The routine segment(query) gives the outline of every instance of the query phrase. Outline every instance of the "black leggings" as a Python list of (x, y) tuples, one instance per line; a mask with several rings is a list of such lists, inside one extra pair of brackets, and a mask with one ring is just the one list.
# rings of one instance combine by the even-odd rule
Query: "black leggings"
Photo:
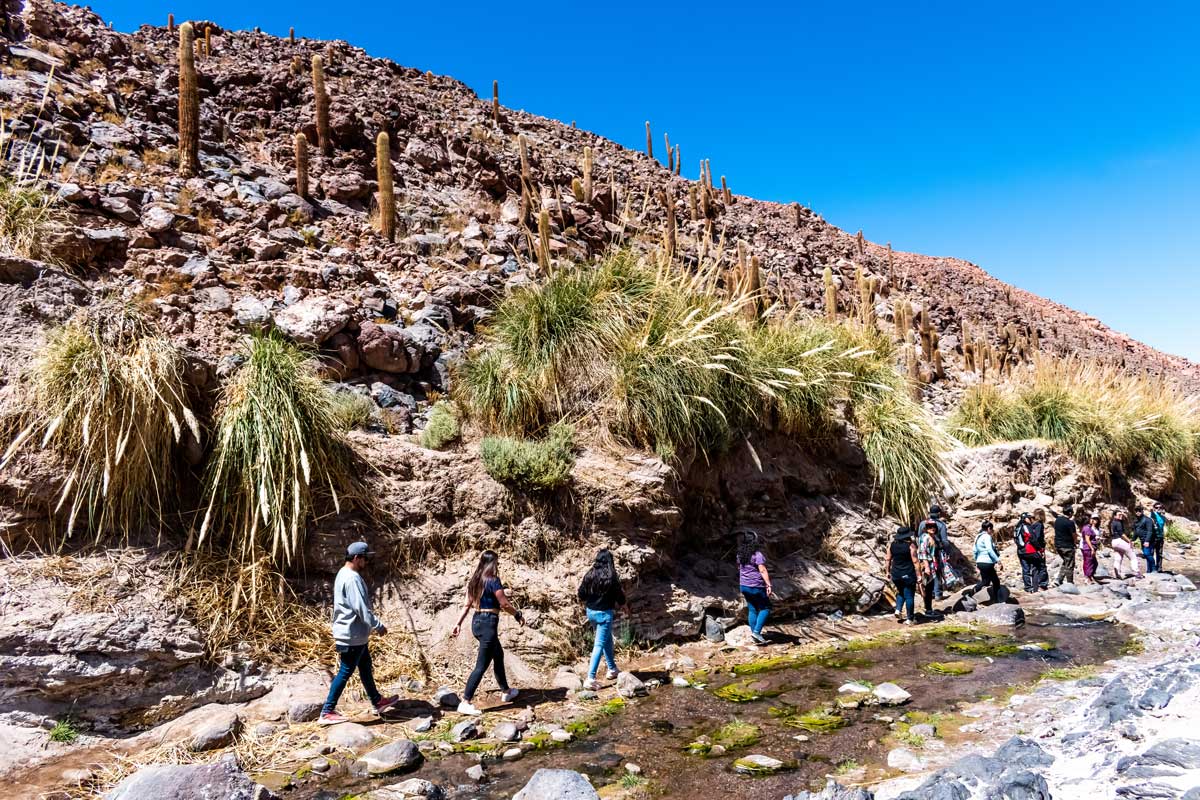
[(486, 613), (478, 612), (473, 615), (471, 626), (473, 635), (478, 641), (478, 648), (476, 665), (468, 679), (463, 699), (468, 702), (472, 700), (489, 664), (493, 666), (494, 674), (499, 687), (503, 692), (509, 689), (505, 673), (503, 648), (498, 638), (499, 613)]
[(976, 593), (987, 585), (989, 589), (989, 598), (991, 602), (995, 603), (1000, 595), (1001, 584), (996, 569), (996, 565), (992, 563), (977, 563), (976, 565), (979, 572), (979, 580), (973, 589), (972, 594)]

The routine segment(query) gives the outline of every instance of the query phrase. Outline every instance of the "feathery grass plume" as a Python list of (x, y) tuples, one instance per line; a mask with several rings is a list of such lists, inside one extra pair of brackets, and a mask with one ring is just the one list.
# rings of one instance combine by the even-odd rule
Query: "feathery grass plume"
[(182, 177), (192, 177), (199, 173), (199, 105), (194, 56), (194, 30), (190, 22), (184, 22), (179, 28), (178, 66), (179, 70), (178, 124), (179, 172)]
[(70, 467), (53, 512), (67, 516), (66, 537), (70, 537), (80, 519), (97, 540), (126, 536), (146, 524), (162, 525), (164, 508), (172, 504), (177, 494), (174, 449), (186, 433), (201, 442), (200, 427), (187, 399), (185, 359), (180, 351), (133, 307), (105, 300), (78, 312), (68, 323), (51, 332), (23, 387), (20, 428), (0, 459), (0, 470), (25, 447), (51, 448)]
[(377, 136), (376, 149), (380, 234), (390, 242), (394, 241), (395, 231), (395, 200), (393, 183), (392, 166), (390, 158), (390, 139), (386, 132), (381, 131)]
[[(65, 221), (65, 214), (56, 201), (55, 195), (46, 190), (45, 181), (36, 176), (35, 164), (25, 161), (15, 167), (25, 175), (0, 175), (0, 254), (44, 260), (51, 255), (44, 245), (49, 230)], [(0, 165), (8, 166), (7, 159), (0, 155)]]
[(205, 474), (206, 508), (200, 532), (200, 544), (209, 536), (228, 538), (228, 551), (247, 565), (266, 555), (279, 566), (289, 565), (301, 555), (307, 519), (320, 498), (329, 497), (338, 511), (342, 500), (354, 496), (354, 463), (350, 449), (339, 430), (330, 394), (318, 376), (312, 355), (273, 332), (253, 335), (244, 345), (246, 359), (222, 388), (215, 416), (213, 452)]
[(333, 150), (330, 132), (329, 115), (330, 98), (326, 89), (322, 56), (313, 54), (311, 62), (314, 97), (315, 117), (318, 138), (318, 146), (323, 156), (330, 156)]
[(294, 153), (296, 177), (295, 182), (296, 192), (299, 196), (307, 198), (309, 193), (309, 170), (308, 141), (306, 136), (301, 132), (297, 132), (294, 137)]
[(480, 457), (488, 474), (498, 481), (533, 490), (551, 490), (568, 483), (574, 462), (574, 427), (564, 423), (556, 423), (550, 427), (545, 438), (538, 440), (527, 440), (504, 437), (487, 437), (480, 443)]
[(651, 128), (650, 122), (648, 120), (645, 122), (646, 136), (646, 150), (648, 157), (653, 158), (653, 148)]
[(941, 454), (953, 446), (954, 441), (935, 426), (919, 404), (899, 392), (891, 392), (875, 400), (857, 405), (854, 409), (855, 423), (860, 433), (864, 452), (872, 468), (880, 494), (881, 508), (885, 514), (891, 514), (902, 520), (916, 520), (926, 507), (932, 494), (950, 480), (951, 473)]
[(443, 401), (438, 401), (433, 407), (430, 412), (425, 426), (420, 435), (420, 442), (423, 447), (436, 450), (443, 450), (450, 444), (458, 440), (461, 435), (461, 427), (458, 413), (453, 404)]

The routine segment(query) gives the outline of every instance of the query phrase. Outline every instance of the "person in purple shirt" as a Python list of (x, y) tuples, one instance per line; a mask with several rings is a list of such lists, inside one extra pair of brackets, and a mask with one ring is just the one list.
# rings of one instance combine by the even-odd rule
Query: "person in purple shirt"
[(766, 560), (759, 548), (758, 534), (753, 531), (745, 531), (740, 535), (737, 550), (740, 590), (748, 605), (748, 623), (754, 643), (764, 646), (769, 641), (762, 635), (771, 607), (771, 598), (774, 594), (769, 575), (766, 566)]

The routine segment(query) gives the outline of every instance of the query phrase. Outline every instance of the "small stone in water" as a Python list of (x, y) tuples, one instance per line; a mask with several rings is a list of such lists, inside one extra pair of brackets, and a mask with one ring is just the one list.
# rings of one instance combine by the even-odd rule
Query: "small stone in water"
[(331, 767), (330, 762), (324, 758), (319, 758), (310, 762), (309, 766), (312, 771), (316, 773), (323, 773), (328, 771)]
[(801, 734), (793, 736), (793, 740), (800, 742), (806, 742), (810, 741), (810, 737), (807, 735)]
[(570, 742), (573, 738), (571, 733), (562, 729), (556, 729), (550, 733), (551, 739), (556, 742), (563, 743)]
[(484, 778), (484, 768), (482, 764), (477, 764), (467, 769), (466, 772), (467, 776), (477, 783), (482, 782)]
[(690, 684), (685, 678), (678, 676), (672, 677), (672, 683), (674, 687), (684, 688), (690, 686)]
[(522, 757), (524, 753), (522, 749), (518, 747), (513, 747), (504, 751), (502, 755), (502, 759), (508, 761), (518, 760)]
[(634, 775), (638, 775), (642, 773), (642, 768), (638, 764), (631, 762), (625, 764), (625, 768), (627, 772)]

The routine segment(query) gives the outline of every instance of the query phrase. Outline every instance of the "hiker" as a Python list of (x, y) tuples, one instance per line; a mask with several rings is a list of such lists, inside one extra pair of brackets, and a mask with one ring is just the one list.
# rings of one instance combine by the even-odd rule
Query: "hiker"
[(996, 603), (1000, 599), (1001, 585), (1000, 580), (997, 572), (1000, 560), (992, 537), (993, 523), (989, 520), (984, 520), (981, 525), (981, 529), (975, 540), (973, 557), (980, 577), (971, 594), (975, 594), (987, 585), (990, 603)]
[(1080, 548), (1082, 556), (1082, 565), (1085, 582), (1096, 585), (1095, 575), (1097, 567), (1097, 558), (1096, 554), (1099, 548), (1100, 536), (1100, 516), (1094, 513), (1090, 518), (1088, 523), (1082, 526), (1080, 533)]
[(1035, 593), (1040, 589), (1047, 590), (1049, 582), (1044, 553), (1045, 546), (1044, 525), (1041, 521), (1035, 521), (1033, 514), (1024, 511), (1016, 530), (1015, 540), (1022, 569), (1023, 588), (1026, 593)]
[[(1110, 521), (1111, 545), (1115, 554), (1113, 566), (1114, 576), (1118, 579), (1125, 577), (1142, 577), (1141, 567), (1134, 553), (1131, 539), (1126, 529), (1126, 513), (1122, 510), (1117, 510)], [(1126, 561), (1129, 565), (1129, 571), (1123, 576), (1121, 570), (1121, 564)]]
[(1134, 533), (1140, 543), (1142, 554), (1146, 562), (1146, 574), (1157, 572), (1153, 543), (1154, 537), (1154, 523), (1150, 516), (1143, 507), (1136, 508), (1138, 518), (1134, 528)]
[[(915, 594), (918, 580), (916, 545), (911, 527), (906, 526), (898, 528), (889, 547), (884, 570), (896, 588), (895, 618), (898, 623), (911, 625), (914, 621)], [(902, 610), (906, 610), (906, 616), (902, 618)]]
[(1061, 513), (1056, 514), (1053, 522), (1055, 551), (1061, 559), (1061, 566), (1054, 585), (1058, 587), (1065, 583), (1074, 584), (1075, 553), (1078, 542), (1077, 527), (1073, 517), (1074, 511), (1072, 505), (1064, 505)]
[(748, 605), (748, 623), (753, 641), (759, 645), (768, 644), (768, 640), (761, 634), (772, 606), (770, 599), (774, 594), (765, 559), (759, 548), (759, 537), (755, 531), (744, 531), (739, 538), (736, 554), (739, 573), (740, 590)]
[(379, 637), (387, 634), (387, 627), (373, 614), (366, 584), (361, 574), (375, 553), (370, 550), (368, 544), (360, 541), (352, 543), (347, 549), (345, 562), (336, 575), (333, 592), (332, 634), (339, 661), (339, 668), (332, 682), (319, 719), (320, 725), (333, 725), (347, 721), (346, 717), (336, 711), (336, 706), (351, 676), (356, 670), (374, 710), (381, 716), (399, 701), (397, 696), (382, 697), (375, 684), (368, 641), (372, 631)]
[(626, 600), (611, 552), (607, 549), (601, 549), (596, 555), (593, 565), (583, 578), (577, 593), (578, 597), (585, 605), (587, 618), (595, 627), (595, 637), (587, 679), (583, 688), (595, 691), (598, 687), (596, 676), (603, 655), (607, 665), (606, 679), (613, 680), (619, 675), (614, 654), (614, 642), (612, 628), (617, 607), (625, 607), (627, 614)]
[(467, 602), (451, 635), (456, 638), (468, 613), (475, 609), (471, 623), (471, 630), (478, 643), (476, 664), (468, 679), (462, 699), (457, 708), (458, 713), (478, 717), (482, 712), (471, 703), (487, 667), (491, 664), (504, 703), (512, 702), (518, 695), (518, 690), (509, 687), (505, 673), (503, 648), (498, 638), (499, 615), (502, 609), (512, 615), (523, 628), (524, 618), (521, 612), (513, 606), (507, 597), (498, 574), (499, 558), (493, 550), (485, 550), (481, 555), (479, 562), (467, 585)]
[(935, 600), (942, 600), (948, 587), (947, 575), (950, 544), (948, 536), (948, 528), (946, 524), (941, 518), (942, 509), (938, 505), (934, 505), (930, 508), (928, 518), (922, 522), (921, 529), (925, 529), (927, 523), (932, 522), (937, 527), (934, 535), (935, 549), (935, 569), (933, 573), (933, 592)]
[(1154, 552), (1156, 567), (1159, 572), (1163, 572), (1163, 551), (1165, 543), (1166, 528), (1167, 522), (1163, 505), (1160, 503), (1155, 503), (1151, 516), (1154, 527), (1154, 536), (1152, 540), (1152, 548)]
[(933, 602), (937, 580), (937, 555), (938, 549), (936, 541), (938, 529), (936, 521), (928, 518), (924, 523), (916, 548), (918, 563), (918, 575), (925, 616), (933, 616)]

